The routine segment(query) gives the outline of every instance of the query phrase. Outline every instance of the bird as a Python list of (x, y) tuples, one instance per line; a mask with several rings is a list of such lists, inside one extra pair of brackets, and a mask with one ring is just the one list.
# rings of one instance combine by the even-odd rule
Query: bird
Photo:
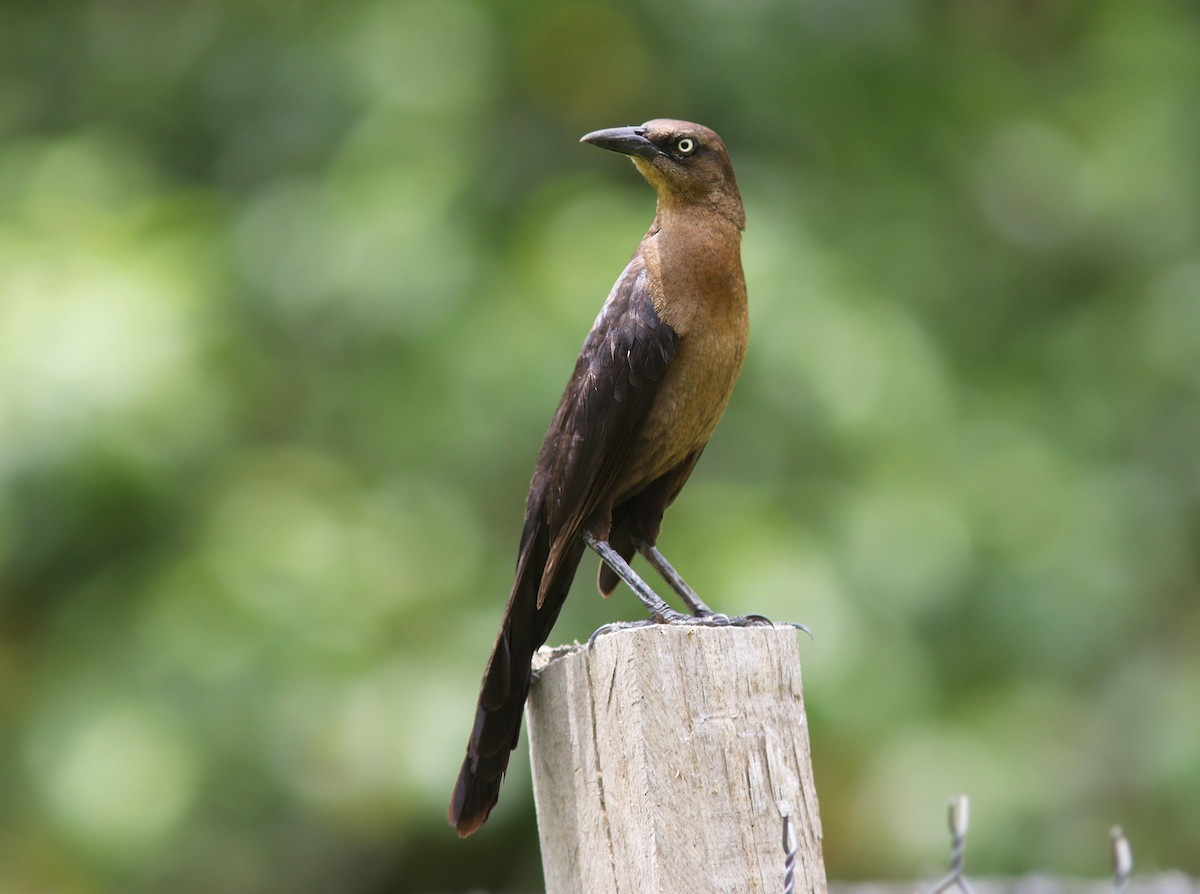
[[(608, 128), (587, 133), (580, 141), (627, 156), (658, 195), (655, 219), (612, 288), (587, 337), (538, 454), (527, 500), (515, 578), (498, 636), (484, 672), (472, 730), (447, 816), (461, 838), (476, 832), (495, 806), (511, 752), (517, 746), (535, 651), (545, 643), (563, 605), (586, 548), (601, 558), (598, 589), (606, 597), (623, 581), (645, 604), (652, 623), (746, 624), (765, 619), (754, 615), (733, 618), (711, 611), (656, 547), (663, 515), (687, 481), (724, 412), (745, 357), (749, 330), (746, 288), (740, 250), (746, 215), (726, 146), (717, 133), (701, 125), (676, 119), (655, 119), (638, 126)], [(635, 554), (641, 554), (688, 607), (688, 615), (672, 609), (629, 565)]]

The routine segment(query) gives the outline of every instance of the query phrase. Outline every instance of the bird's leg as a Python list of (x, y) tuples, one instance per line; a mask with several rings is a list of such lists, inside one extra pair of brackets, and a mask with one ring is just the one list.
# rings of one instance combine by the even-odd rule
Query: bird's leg
[(585, 530), (582, 535), (585, 542), (634, 592), (643, 603), (656, 623), (667, 623), (690, 620), (687, 616), (673, 609), (653, 591), (645, 581), (635, 572), (621, 555), (605, 540), (599, 540)]
[(709, 608), (654, 545), (642, 540), (635, 540), (635, 547), (681, 598), (695, 616), (700, 617), (717, 614)]
[[(770, 620), (760, 615), (730, 617), (709, 611), (693, 617), (674, 610), (651, 589), (626, 561), (607, 541), (598, 539), (585, 530), (582, 534), (584, 541), (635, 593), (652, 615), (649, 621), (619, 622), (606, 625), (595, 631), (589, 641), (589, 647), (602, 634), (621, 629), (644, 626), (650, 624), (686, 624), (712, 626), (745, 626), (762, 625), (773, 626)], [(658, 552), (654, 550), (665, 566), (681, 584), (682, 580)], [(794, 625), (806, 630), (802, 625)], [(702, 601), (695, 599), (702, 606)]]
[[(635, 539), (634, 544), (637, 551), (644, 556), (688, 606), (698, 621), (711, 623), (719, 625), (744, 626), (759, 624), (774, 624), (768, 618), (759, 614), (731, 617), (714, 611), (708, 607), (655, 546), (641, 539)], [(806, 632), (811, 637), (812, 633), (806, 625), (796, 622), (780, 622)]]

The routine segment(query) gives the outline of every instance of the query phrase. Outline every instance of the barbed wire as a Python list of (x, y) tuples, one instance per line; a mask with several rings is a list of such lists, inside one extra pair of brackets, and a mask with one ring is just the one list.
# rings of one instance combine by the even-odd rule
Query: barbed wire
[[(948, 824), (951, 835), (951, 856), (949, 872), (931, 890), (928, 894), (942, 894), (955, 887), (963, 894), (976, 894), (965, 874), (965, 858), (966, 840), (969, 829), (969, 798), (964, 794), (948, 800)], [(1121, 826), (1115, 825), (1110, 829), (1113, 869), (1113, 894), (1127, 894), (1133, 867), (1132, 847)], [(782, 822), (782, 843), (784, 854), (784, 877), (783, 894), (795, 894), (795, 874), (798, 846), (795, 830), (790, 814), (790, 808), (784, 801), (778, 804)]]
[(952, 838), (950, 871), (934, 888), (930, 894), (940, 894), (952, 888), (957, 888), (964, 894), (974, 894), (974, 890), (964, 875), (966, 838), (969, 827), (969, 800), (965, 794), (948, 800), (948, 823)]
[(783, 846), (785, 857), (784, 894), (795, 894), (795, 867), (798, 850), (798, 845), (794, 827), (791, 821), (790, 813), (786, 808), (782, 811), (783, 825)]
[(1121, 826), (1117, 825), (1111, 828), (1110, 833), (1113, 856), (1113, 886), (1114, 894), (1126, 894), (1133, 866), (1133, 859), (1131, 846)]
[[(965, 875), (965, 855), (966, 839), (969, 826), (969, 799), (965, 794), (948, 801), (948, 822), (951, 835), (951, 860), (949, 873), (936, 884), (929, 894), (942, 894), (952, 888), (956, 888), (964, 894), (974, 894), (973, 888)], [(1110, 828), (1113, 866), (1113, 894), (1128, 894), (1130, 879), (1133, 867), (1132, 847), (1120, 825)]]

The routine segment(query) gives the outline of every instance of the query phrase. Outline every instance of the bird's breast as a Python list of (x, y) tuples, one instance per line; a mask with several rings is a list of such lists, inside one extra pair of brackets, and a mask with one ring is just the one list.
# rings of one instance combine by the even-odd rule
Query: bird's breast
[(665, 474), (707, 443), (723, 414), (742, 366), (748, 339), (748, 323), (744, 287), (740, 282), (740, 266), (738, 280), (731, 289), (710, 289), (702, 294), (665, 296), (667, 305), (685, 313), (668, 314), (664, 321), (676, 329), (680, 339), (676, 355), (664, 374), (658, 393), (636, 440), (630, 464), (630, 485), (633, 490)]

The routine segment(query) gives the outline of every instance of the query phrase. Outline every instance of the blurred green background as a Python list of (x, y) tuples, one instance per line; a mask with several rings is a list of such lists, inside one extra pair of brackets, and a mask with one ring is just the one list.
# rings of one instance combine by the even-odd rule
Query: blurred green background
[[(808, 622), (817, 636), (801, 645), (830, 877), (933, 878), (946, 861), (945, 798), (972, 795), (971, 869), (979, 873), (1107, 873), (1109, 824), (1124, 823), (1140, 869), (1200, 869), (1200, 26), (1195, 3), (797, 0), (591, 2), (97, 0), (3, 4), (0, 22), (0, 892), (536, 891), (541, 884), (526, 755), (518, 751), (500, 806), (479, 836), (459, 843), (443, 821), (481, 673), (511, 580), (524, 496), (536, 450), (587, 328), (653, 213), (653, 195), (626, 161), (575, 142), (587, 130), (666, 116), (701, 120), (726, 137), (750, 219), (743, 247), (754, 333), (745, 371), (721, 429), (665, 526), (661, 545), (711, 604)], [(598, 600), (588, 559), (552, 640), (566, 642), (642, 610), (627, 592)]]

